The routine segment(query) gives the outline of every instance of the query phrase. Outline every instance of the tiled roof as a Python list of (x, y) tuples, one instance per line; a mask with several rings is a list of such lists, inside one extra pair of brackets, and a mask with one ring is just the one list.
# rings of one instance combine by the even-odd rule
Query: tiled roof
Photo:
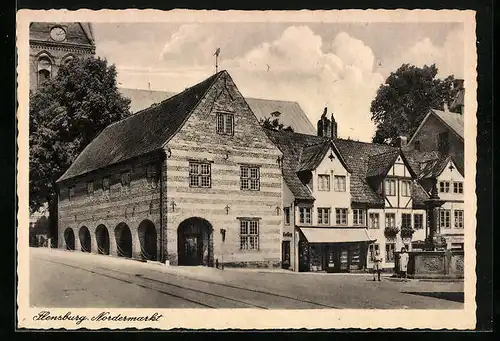
[[(279, 112), (279, 121), (286, 126), (291, 126), (295, 132), (314, 135), (316, 130), (305, 113), (297, 102), (251, 98), (245, 98), (251, 109), (259, 120), (268, 117), (272, 118), (271, 114)], [(175, 92), (157, 91), (153, 91), (140, 89), (120, 88), (119, 90), (123, 95), (131, 100), (131, 111), (134, 113), (140, 110), (148, 108), (152, 105), (163, 101), (175, 95)]]
[(444, 111), (432, 109), (432, 111), (436, 117), (437, 117), (451, 129), (458, 135), (463, 139), (464, 137), (464, 118), (462, 114), (454, 113), (455, 112)]
[(162, 148), (163, 144), (183, 125), (193, 110), (220, 75), (227, 71), (222, 71), (162, 102), (157, 105), (143, 110), (136, 114), (107, 126), (83, 151), (58, 181), (64, 180), (141, 155), (149, 153)]
[(366, 175), (368, 177), (380, 176), (383, 177), (386, 175), (393, 165), (398, 157), (400, 153), (399, 149), (395, 148), (396, 149), (390, 150), (380, 154), (372, 155), (369, 158), (368, 167)]
[(315, 200), (308, 188), (299, 178), (297, 172), (301, 167), (301, 156), (305, 147), (312, 146), (317, 146), (314, 148), (310, 148), (307, 153), (310, 155), (315, 155), (317, 151), (316, 148), (321, 149), (326, 143), (330, 143), (329, 139), (312, 135), (303, 134), (285, 131), (278, 131), (267, 129), (265, 129), (266, 133), (275, 144), (284, 154), (283, 158), (282, 171), (284, 179), (288, 187), (296, 199), (303, 200)]
[(321, 143), (308, 146), (305, 146), (302, 151), (299, 164), (297, 170), (298, 172), (303, 171), (316, 169), (322, 161), (327, 152), (331, 148), (331, 143), (328, 139), (327, 141)]

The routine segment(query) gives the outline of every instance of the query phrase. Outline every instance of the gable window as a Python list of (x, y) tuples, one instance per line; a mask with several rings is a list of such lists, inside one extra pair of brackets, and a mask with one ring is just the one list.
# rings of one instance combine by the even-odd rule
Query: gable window
[(440, 228), (449, 229), (451, 228), (451, 224), (450, 219), (451, 221), (451, 213), (449, 209), (441, 209), (440, 212)]
[(122, 173), (121, 177), (121, 181), (122, 189), (126, 189), (130, 188), (131, 178), (130, 170), (126, 172)]
[(460, 194), (464, 193), (463, 192), (463, 182), (453, 182), (453, 193)]
[(102, 183), (103, 191), (105, 194), (109, 194), (110, 190), (110, 178), (108, 177), (106, 177), (102, 179)]
[(243, 190), (260, 191), (260, 171), (259, 167), (251, 166), (241, 166), (240, 171), (240, 189)]
[(158, 167), (154, 164), (152, 164), (147, 166), (147, 171), (146, 169), (148, 182), (150, 188), (157, 188), (159, 178), (157, 168)]
[(240, 250), (259, 250), (259, 221), (257, 220), (242, 219), (240, 222)]
[(395, 213), (386, 213), (385, 216), (385, 227), (388, 228), (394, 228), (396, 224), (395, 223)]
[(218, 134), (227, 135), (233, 135), (234, 133), (234, 116), (233, 114), (223, 113), (218, 113), (217, 116), (217, 132)]
[(329, 225), (330, 223), (330, 208), (318, 208), (318, 224), (321, 225)]
[(94, 191), (94, 183), (93, 181), (89, 181), (87, 184), (87, 193), (91, 196), (93, 195)]
[(290, 225), (290, 207), (285, 207), (283, 208), (284, 216), (284, 224), (286, 225)]
[(386, 179), (385, 182), (385, 192), (386, 196), (395, 196), (396, 194), (396, 180), (394, 179)]
[(369, 216), (369, 228), (372, 229), (378, 229), (380, 228), (379, 221), (379, 213), (370, 213)]
[(363, 209), (353, 209), (353, 224), (356, 226), (364, 226), (366, 225), (365, 220), (365, 210)]
[(463, 229), (464, 227), (464, 211), (462, 210), (455, 210), (454, 213), (454, 225), (456, 229)]
[(414, 144), (415, 150), (420, 151), (421, 149), (420, 141), (418, 140), (416, 140)]
[(412, 216), (411, 214), (407, 214), (403, 213), (402, 216), (402, 222), (401, 227), (404, 228), (412, 228)]
[(439, 184), (439, 192), (442, 193), (449, 193), (450, 191), (450, 182), (448, 181), (440, 181)]
[(311, 210), (313, 210), (309, 207), (300, 207), (299, 210), (299, 222), (302, 224), (311, 224)]
[(347, 208), (336, 208), (336, 224), (339, 225), (347, 225)]
[(330, 191), (330, 175), (318, 175), (318, 190), (321, 191)]
[(411, 181), (405, 180), (404, 179), (401, 183), (402, 187), (401, 188), (401, 195), (406, 197), (410, 197), (411, 195)]
[(414, 229), (417, 230), (422, 229), (424, 228), (423, 223), (423, 214), (414, 214)]
[(211, 187), (211, 164), (207, 163), (189, 162), (189, 187), (202, 187), (207, 188)]
[(74, 198), (75, 194), (75, 186), (70, 186), (68, 189), (68, 199), (71, 200)]
[(334, 191), (339, 192), (345, 192), (346, 190), (346, 176), (342, 175), (335, 175), (334, 178)]

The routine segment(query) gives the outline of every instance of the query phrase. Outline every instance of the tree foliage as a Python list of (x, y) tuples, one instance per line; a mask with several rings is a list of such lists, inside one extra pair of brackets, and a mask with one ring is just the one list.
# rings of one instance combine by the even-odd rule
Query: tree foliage
[(61, 66), (56, 76), (46, 82), (35, 92), (30, 94), (29, 121), (30, 134), (29, 139), (30, 153), (29, 157), (30, 181), (29, 196), (30, 212), (38, 211), (46, 202), (49, 206), (50, 223), (52, 232), (57, 231), (55, 219), (57, 212), (56, 180), (64, 173), (83, 150), (106, 126), (129, 115), (130, 100), (124, 97), (118, 92), (116, 79), (117, 73), (114, 65), (108, 66), (106, 59), (90, 57), (91, 58), (75, 58), (67, 64)]
[(443, 110), (445, 103), (449, 106), (457, 93), (453, 86), (454, 76), (449, 76), (444, 79), (437, 79), (438, 68), (434, 65), (421, 68), (408, 64), (403, 64), (397, 71), (393, 72), (379, 88), (376, 97), (371, 104), (372, 121), (376, 123), (376, 132), (372, 142), (394, 144), (398, 136), (405, 136), (410, 137), (416, 130), (418, 126), (430, 109)]
[(260, 120), (261, 125), (265, 128), (275, 130), (282, 130), (289, 131), (293, 132), (294, 131), (292, 127), (290, 126), (285, 127), (284, 124), (281, 123), (278, 118), (275, 118), (267, 117)]

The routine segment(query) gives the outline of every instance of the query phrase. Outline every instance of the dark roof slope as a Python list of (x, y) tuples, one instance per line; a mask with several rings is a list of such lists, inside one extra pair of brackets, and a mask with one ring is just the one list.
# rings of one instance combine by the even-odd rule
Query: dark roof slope
[(143, 110), (138, 113), (108, 126), (88, 145), (58, 181), (62, 181), (73, 177), (160, 149), (166, 141), (176, 133), (188, 118), (197, 105), (220, 75), (227, 71), (222, 71), (216, 74), (155, 106)]
[(303, 171), (309, 170), (313, 170), (317, 168), (330, 148), (331, 146), (331, 142), (327, 140), (323, 142), (315, 145), (304, 146), (300, 157), (300, 161), (297, 170), (298, 172)]
[(399, 149), (395, 148), (395, 149), (384, 152), (380, 154), (371, 155), (369, 158), (368, 167), (366, 177), (382, 176), (386, 176), (389, 171), (395, 162), (398, 157), (400, 153)]
[[(301, 158), (304, 148), (315, 146), (307, 151), (306, 159), (315, 159), (318, 153), (317, 149), (321, 150), (325, 144), (331, 142), (326, 138), (316, 136), (285, 131), (278, 131), (265, 129), (268, 136), (283, 153), (283, 158), (282, 171), (284, 179), (290, 190), (296, 199), (307, 200), (314, 200), (310, 190), (299, 178), (297, 173), (301, 168)], [(304, 165), (308, 163), (304, 161)]]

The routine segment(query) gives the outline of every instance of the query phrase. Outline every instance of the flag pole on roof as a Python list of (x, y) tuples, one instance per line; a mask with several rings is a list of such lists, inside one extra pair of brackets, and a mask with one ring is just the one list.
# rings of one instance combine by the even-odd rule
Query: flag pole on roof
[(217, 48), (214, 54), (215, 58), (215, 73), (219, 72), (218, 71), (218, 57), (220, 53), (220, 48)]

